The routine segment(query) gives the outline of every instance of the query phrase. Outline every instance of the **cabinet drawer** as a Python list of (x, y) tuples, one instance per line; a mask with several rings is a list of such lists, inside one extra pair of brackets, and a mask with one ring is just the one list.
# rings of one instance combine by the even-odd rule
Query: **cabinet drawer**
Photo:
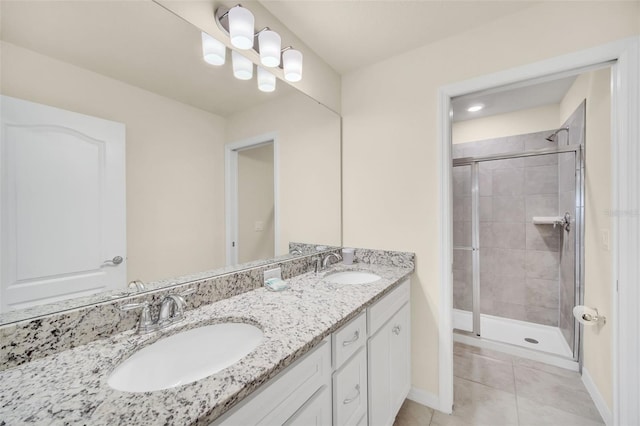
[(403, 305), (409, 301), (410, 293), (410, 283), (408, 279), (399, 286), (368, 309), (369, 313), (368, 317), (368, 333), (370, 337), (399, 310)]
[(361, 348), (342, 368), (334, 373), (333, 378), (333, 426), (353, 425), (358, 423), (367, 411), (367, 361), (365, 348)]
[(324, 386), (319, 390), (288, 420), (283, 424), (286, 426), (330, 426), (332, 422), (332, 411), (331, 391), (328, 386)]
[(342, 365), (348, 359), (359, 349), (364, 346), (367, 337), (366, 332), (366, 311), (332, 334), (333, 362), (334, 369), (339, 369)]
[(237, 426), (282, 424), (289, 419), (299, 409), (324, 385), (329, 385), (331, 381), (331, 358), (330, 343), (328, 337), (309, 353), (295, 362), (253, 394), (214, 422), (213, 425)]

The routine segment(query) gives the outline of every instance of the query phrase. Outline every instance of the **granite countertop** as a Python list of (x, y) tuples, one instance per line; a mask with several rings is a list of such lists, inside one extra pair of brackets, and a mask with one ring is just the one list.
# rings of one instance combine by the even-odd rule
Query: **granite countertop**
[[(325, 338), (395, 287), (413, 272), (413, 268), (364, 264), (350, 266), (338, 265), (320, 274), (308, 273), (289, 279), (290, 289), (276, 293), (262, 288), (211, 304), (185, 313), (185, 321), (158, 332), (143, 336), (135, 335), (133, 330), (0, 372), (0, 425), (35, 424), (83, 424), (100, 425), (133, 424), (138, 425), (185, 424), (208, 424), (281, 371)], [(138, 349), (159, 339), (187, 329), (225, 321), (246, 322), (259, 326), (263, 330), (264, 340), (255, 350), (234, 365), (210, 376), (189, 384), (155, 392), (131, 393), (114, 390), (107, 383), (108, 376), (118, 364)], [(349, 269), (371, 271), (383, 278), (371, 284), (355, 285), (331, 284), (321, 279), (328, 273)]]

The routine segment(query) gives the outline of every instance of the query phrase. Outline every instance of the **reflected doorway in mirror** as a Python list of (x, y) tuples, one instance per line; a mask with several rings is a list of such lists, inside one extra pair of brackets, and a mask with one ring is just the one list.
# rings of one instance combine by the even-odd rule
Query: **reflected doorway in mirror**
[(227, 265), (249, 262), (257, 259), (274, 257), (278, 247), (277, 162), (277, 143), (275, 134), (268, 134), (228, 144), (225, 148), (225, 162), (226, 180), (225, 184), (227, 219), (226, 227), (227, 243)]

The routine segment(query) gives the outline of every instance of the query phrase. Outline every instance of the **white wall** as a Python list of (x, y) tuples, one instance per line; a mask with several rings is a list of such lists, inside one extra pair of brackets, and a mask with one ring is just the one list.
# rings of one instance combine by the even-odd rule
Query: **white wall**
[(279, 245), (276, 255), (288, 252), (288, 243), (293, 241), (332, 245), (340, 245), (340, 208), (341, 204), (340, 183), (340, 117), (303, 94), (296, 94), (269, 102), (228, 117), (227, 134), (227, 142), (235, 142), (277, 131), (277, 146), (279, 198), (279, 222), (280, 226)]
[(224, 120), (220, 117), (121, 82), (16, 46), (2, 41), (1, 93), (7, 95), (126, 124), (126, 162), (128, 279), (156, 280), (223, 266), (225, 262), (224, 241)]
[(603, 243), (603, 233), (611, 235), (612, 224), (610, 215), (611, 207), (611, 122), (610, 69), (608, 68), (580, 75), (560, 104), (561, 116), (560, 123), (564, 122), (586, 97), (585, 214), (585, 284), (584, 305), (595, 307), (609, 320), (603, 327), (584, 327), (584, 366), (589, 372), (610, 410), (613, 408), (613, 367), (612, 344), (613, 305), (612, 252)]
[[(416, 272), (412, 280), (412, 386), (438, 397), (438, 331), (440, 268), (439, 238), (437, 107), (437, 90), (444, 85), (553, 57), (633, 35), (638, 35), (638, 2), (545, 2), (463, 34), (440, 41), (344, 75), (342, 89), (343, 137), (344, 245), (351, 246), (413, 251), (417, 254)], [(398, 68), (403, 70), (402, 78), (398, 78)]]
[(504, 137), (536, 132), (556, 128), (558, 125), (558, 118), (560, 114), (560, 104), (550, 104), (545, 106), (489, 116), (476, 119), (454, 122), (452, 126), (452, 144), (469, 142), (487, 139)]

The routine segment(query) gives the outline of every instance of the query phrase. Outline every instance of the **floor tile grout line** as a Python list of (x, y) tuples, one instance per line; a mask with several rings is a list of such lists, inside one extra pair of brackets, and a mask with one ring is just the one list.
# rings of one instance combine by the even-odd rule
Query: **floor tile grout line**
[(520, 426), (520, 420), (519, 416), (520, 416), (518, 401), (518, 394), (516, 376), (516, 371), (515, 365), (512, 358), (512, 366), (513, 380), (514, 392), (516, 411), (516, 417), (518, 426)]

